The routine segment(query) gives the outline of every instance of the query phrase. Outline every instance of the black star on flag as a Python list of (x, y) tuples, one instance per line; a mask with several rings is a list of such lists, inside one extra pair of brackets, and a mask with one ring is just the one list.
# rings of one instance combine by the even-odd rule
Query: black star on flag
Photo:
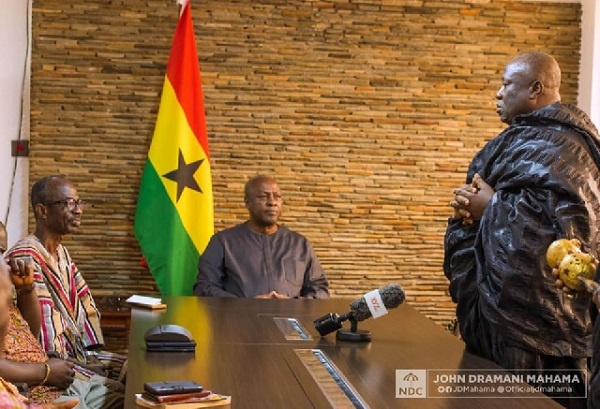
[(162, 176), (177, 183), (177, 203), (185, 187), (203, 193), (202, 190), (194, 178), (195, 173), (203, 162), (204, 159), (189, 163), (186, 163), (180, 148), (179, 150), (178, 165), (177, 169), (169, 172)]

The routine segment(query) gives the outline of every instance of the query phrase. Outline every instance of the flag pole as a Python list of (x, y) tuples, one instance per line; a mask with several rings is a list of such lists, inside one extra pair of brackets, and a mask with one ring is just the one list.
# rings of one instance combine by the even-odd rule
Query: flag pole
[(180, 18), (183, 12), (183, 10), (185, 6), (188, 2), (190, 0), (176, 0), (176, 2), (178, 6), (178, 10), (179, 18)]

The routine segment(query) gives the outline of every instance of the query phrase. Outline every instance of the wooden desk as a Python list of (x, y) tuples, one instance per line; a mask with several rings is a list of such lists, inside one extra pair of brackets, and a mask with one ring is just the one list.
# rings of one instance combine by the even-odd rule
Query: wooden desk
[[(168, 306), (166, 310), (154, 311), (132, 308), (132, 323), (129, 347), (129, 366), (125, 408), (134, 408), (134, 394), (142, 391), (144, 382), (166, 380), (193, 379), (216, 392), (232, 395), (233, 409), (250, 408), (327, 408), (331, 405), (299, 357), (297, 350), (319, 349), (331, 360), (371, 409), (392, 408), (504, 408), (508, 405), (521, 408), (560, 408), (553, 401), (542, 395), (535, 398), (465, 398), (396, 399), (396, 369), (430, 370), (500, 369), (491, 362), (465, 352), (463, 343), (409, 306), (404, 304), (378, 320), (370, 319), (359, 323), (359, 329), (371, 330), (374, 340), (369, 343), (336, 342), (334, 333), (321, 339), (312, 322), (328, 312), (348, 312), (350, 300), (278, 300), (232, 299), (185, 297), (164, 297)], [(143, 336), (147, 329), (160, 324), (178, 324), (190, 329), (198, 345), (195, 353), (146, 353)], [(275, 317), (296, 318), (314, 339), (311, 340), (288, 340), (275, 322)], [(344, 328), (350, 328), (346, 321)]]

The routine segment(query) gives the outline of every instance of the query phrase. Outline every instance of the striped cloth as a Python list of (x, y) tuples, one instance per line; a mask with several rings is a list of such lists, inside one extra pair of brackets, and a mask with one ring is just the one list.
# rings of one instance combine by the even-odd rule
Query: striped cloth
[(81, 363), (81, 373), (88, 377), (92, 375), (85, 367), (92, 355), (103, 362), (110, 373), (114, 374), (114, 378), (125, 378), (121, 371), (125, 358), (119, 355), (98, 350), (104, 343), (100, 322), (100, 314), (87, 284), (64, 246), (59, 244), (57, 250), (58, 258), (56, 259), (47, 251), (35, 235), (29, 235), (15, 244), (6, 254), (7, 258), (16, 258), (29, 256), (33, 259), (35, 288), (39, 299), (42, 315), (40, 342), (45, 351), (50, 355), (55, 355), (64, 359), (71, 358)]

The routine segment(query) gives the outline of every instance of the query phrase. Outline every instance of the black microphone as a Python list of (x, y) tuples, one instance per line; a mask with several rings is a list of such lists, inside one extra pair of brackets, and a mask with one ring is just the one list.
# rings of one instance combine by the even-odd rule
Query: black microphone
[(351, 331), (338, 331), (336, 338), (340, 340), (353, 341), (371, 341), (371, 333), (368, 331), (359, 331), (357, 328), (357, 323), (373, 316), (369, 307), (369, 303), (377, 315), (379, 313), (385, 314), (384, 310), (398, 307), (405, 299), (405, 294), (403, 288), (397, 284), (389, 284), (377, 291), (383, 305), (382, 307), (377, 298), (377, 294), (369, 293), (365, 295), (371, 299), (367, 300), (363, 297), (354, 301), (350, 305), (350, 311), (340, 316), (335, 313), (329, 313), (321, 317), (314, 321), (314, 325), (321, 336), (325, 336), (332, 332), (341, 329), (343, 321), (350, 320), (351, 324)]
[[(396, 308), (405, 301), (405, 294), (403, 288), (397, 284), (389, 284), (380, 289), (379, 292), (385, 308), (388, 309)], [(354, 301), (350, 305), (350, 313), (355, 320), (360, 322), (368, 318), (372, 317), (372, 314), (365, 297), (363, 297)]]

